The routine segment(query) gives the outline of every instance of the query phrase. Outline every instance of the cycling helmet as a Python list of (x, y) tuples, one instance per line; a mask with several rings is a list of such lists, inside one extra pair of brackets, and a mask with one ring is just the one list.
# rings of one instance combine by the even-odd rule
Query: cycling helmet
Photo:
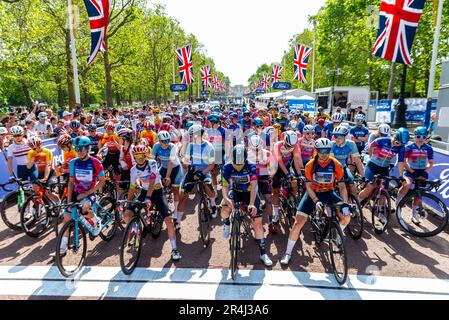
[(240, 165), (244, 164), (247, 160), (248, 154), (247, 156), (247, 151), (245, 147), (245, 145), (241, 144), (237, 145), (233, 148), (233, 163), (239, 165)]
[(169, 131), (171, 127), (170, 124), (166, 123), (164, 123), (160, 126), (159, 131)]
[(344, 127), (346, 126), (341, 125), (336, 127), (335, 127), (332, 133), (332, 135), (342, 135), (346, 136), (349, 132), (348, 128)]
[(430, 117), (431, 119), (431, 120), (435, 121), (436, 119), (436, 113), (432, 113)]
[(189, 107), (188, 106), (184, 106), (183, 108), (183, 112), (186, 113), (190, 112), (189, 111)]
[(303, 129), (304, 134), (305, 133), (310, 132), (310, 133), (314, 133), (314, 129), (313, 125), (307, 124), (309, 125), (305, 125)]
[(6, 135), (8, 132), (6, 128), (4, 127), (0, 127), (0, 135)]
[(297, 111), (293, 110), (291, 111), (290, 111), (288, 115), (289, 115), (290, 119), (291, 118), (296, 116), (296, 112)]
[(230, 112), (230, 117), (233, 118), (238, 118), (238, 114), (236, 112), (232, 112), (231, 114)]
[(143, 145), (137, 145), (133, 147), (132, 152), (133, 156), (139, 154), (146, 154), (147, 150), (147, 147)]
[(290, 147), (294, 147), (297, 143), (298, 142), (298, 138), (297, 134), (293, 131), (291, 130), (289, 130), (285, 132), (284, 137), (284, 141), (286, 145)]
[(325, 124), (325, 120), (322, 118), (321, 117), (318, 121), (318, 125), (321, 126), (323, 126)]
[(250, 116), (251, 114), (251, 112), (249, 111), (244, 111), (243, 114), (243, 116)]
[(298, 121), (295, 120), (291, 120), (289, 123), (289, 127), (294, 130), (296, 130), (298, 126)]
[(320, 138), (316, 140), (314, 146), (317, 149), (331, 149), (331, 141), (329, 139), (325, 138)]
[(335, 122), (339, 122), (341, 123), (344, 119), (344, 115), (341, 113), (336, 113), (332, 115), (332, 121)]
[(123, 125), (120, 124), (115, 127), (115, 131), (117, 132), (123, 129), (125, 129), (127, 128)]
[(48, 117), (47, 113), (45, 112), (41, 112), (38, 114), (38, 118), (40, 119), (44, 119)]
[(66, 134), (60, 136), (57, 142), (58, 147), (61, 148), (63, 147), (61, 146), (70, 146), (72, 144), (72, 140), (71, 136), (70, 136)]
[(106, 124), (105, 122), (104, 129), (107, 130), (114, 130), (115, 128), (114, 124), (111, 122), (107, 122)]
[(255, 118), (254, 120), (254, 124), (256, 127), (260, 127), (263, 126), (263, 120), (260, 118)]
[(168, 131), (162, 130), (161, 132), (160, 130), (157, 136), (158, 140), (161, 141), (168, 141), (166, 140), (170, 141), (171, 139), (170, 133)]
[(287, 114), (288, 113), (288, 109), (286, 108), (281, 108), (279, 111), (279, 113), (282, 113)]
[(72, 120), (70, 123), (70, 128), (74, 130), (76, 130), (80, 128), (81, 127), (81, 123), (77, 120)]
[(389, 125), (387, 124), (381, 124), (378, 128), (379, 133), (384, 136), (388, 136), (389, 135), (391, 130)]
[(275, 132), (275, 128), (273, 126), (269, 126), (265, 128), (265, 131), (267, 135), (269, 135)]
[(24, 129), (20, 126), (12, 126), (10, 130), (10, 134), (14, 136), (15, 135), (23, 135), (24, 131)]
[(193, 134), (201, 132), (201, 136), (202, 134), (203, 136), (204, 130), (201, 125), (197, 124), (195, 124), (191, 126), (188, 130), (189, 135), (193, 135)]
[(426, 136), (427, 134), (427, 128), (424, 126), (419, 126), (421, 127), (417, 127), (414, 131), (414, 135), (417, 136), (417, 135), (422, 136)]
[(87, 125), (88, 132), (89, 131), (95, 131), (97, 130), (97, 126), (94, 124), (91, 124)]
[(189, 129), (193, 124), (194, 126), (194, 122), (192, 121), (188, 121), (186, 124), (186, 129)]
[(28, 139), (28, 144), (30, 148), (35, 149), (41, 146), (42, 144), (42, 139), (36, 136), (33, 136)]
[(133, 131), (127, 128), (123, 128), (117, 131), (118, 138), (119, 137), (131, 139), (133, 132)]
[(210, 114), (207, 118), (208, 121), (218, 123), (220, 120), (220, 116), (217, 114)]
[(84, 147), (89, 146), (91, 145), (91, 141), (88, 137), (84, 136), (80, 136), (73, 139), (73, 145), (76, 147)]
[(394, 136), (396, 140), (400, 142), (403, 145), (407, 144), (408, 141), (410, 136), (408, 130), (405, 128), (401, 127), (396, 131)]
[(356, 124), (358, 122), (364, 122), (365, 120), (365, 116), (364, 116), (361, 114), (355, 116), (355, 120)]
[(128, 118), (124, 118), (123, 120), (122, 118), (121, 125), (122, 125), (126, 127), (130, 127), (131, 123), (129, 119)]
[(255, 135), (250, 136), (249, 140), (249, 144), (252, 148), (257, 149), (261, 147), (262, 145), (262, 140), (259, 135), (253, 134)]

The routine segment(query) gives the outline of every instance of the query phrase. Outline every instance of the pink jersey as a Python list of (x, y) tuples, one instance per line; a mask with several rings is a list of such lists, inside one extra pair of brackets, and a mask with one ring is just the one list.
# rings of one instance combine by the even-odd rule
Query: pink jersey
[(303, 137), (299, 139), (298, 144), (300, 147), (301, 151), (301, 155), (304, 166), (305, 166), (308, 161), (310, 161), (313, 156), (315, 150), (314, 146), (314, 142), (316, 142), (312, 139), (308, 141)]
[(259, 149), (255, 150), (249, 150), (248, 153), (248, 160), (252, 163), (256, 164), (257, 174), (259, 176), (265, 176), (269, 175), (269, 169), (270, 160), (272, 159), (272, 155), (271, 152), (265, 149)]
[(284, 145), (284, 141), (280, 141), (275, 144), (273, 149), (274, 155), (276, 162), (279, 162), (279, 159), (282, 159), (284, 165), (291, 161), (292, 160), (295, 153), (299, 153), (300, 152), (299, 145), (298, 143), (294, 148), (288, 148)]

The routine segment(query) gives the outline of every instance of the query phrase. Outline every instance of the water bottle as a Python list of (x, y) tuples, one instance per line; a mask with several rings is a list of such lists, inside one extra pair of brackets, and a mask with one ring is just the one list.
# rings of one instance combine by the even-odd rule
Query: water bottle
[(24, 193), (23, 189), (20, 188), (19, 191), (18, 200), (18, 204), (19, 210), (22, 206), (24, 201)]

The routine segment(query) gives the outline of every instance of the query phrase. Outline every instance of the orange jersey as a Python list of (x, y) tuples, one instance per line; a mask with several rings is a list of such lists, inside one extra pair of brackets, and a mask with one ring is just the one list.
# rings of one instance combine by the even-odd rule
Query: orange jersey
[(338, 160), (331, 156), (326, 162), (322, 163), (319, 160), (315, 165), (315, 159), (310, 160), (307, 164), (305, 168), (305, 173), (306, 181), (312, 183), (312, 189), (316, 192), (323, 192), (330, 191), (334, 190), (335, 181), (342, 182), (344, 175), (344, 170), (342, 166)]
[(115, 132), (114, 134), (110, 136), (106, 133), (105, 133), (101, 141), (101, 145), (103, 146), (107, 146), (109, 152), (110, 151), (119, 151), (119, 148), (115, 145), (112, 143), (119, 143), (119, 140), (117, 135)]
[(139, 140), (146, 139), (148, 139), (151, 147), (155, 145), (157, 137), (155, 132), (151, 130), (143, 130), (140, 135)]
[(44, 174), (45, 172), (46, 167), (50, 164), (51, 166), (53, 163), (53, 155), (50, 150), (49, 150), (45, 148), (41, 148), (40, 152), (38, 152), (34, 150), (30, 150), (28, 153), (28, 161), (29, 161), (33, 158), (34, 158), (34, 162), (40, 174)]

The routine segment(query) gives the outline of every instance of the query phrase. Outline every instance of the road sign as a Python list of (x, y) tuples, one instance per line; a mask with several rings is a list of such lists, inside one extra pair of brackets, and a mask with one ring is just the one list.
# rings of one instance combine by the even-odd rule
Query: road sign
[(291, 83), (289, 82), (278, 82), (273, 84), (273, 89), (278, 90), (287, 90), (291, 89)]
[(210, 94), (210, 90), (203, 90), (202, 89), (201, 94), (205, 95), (209, 95)]
[(170, 90), (173, 92), (183, 91), (187, 91), (187, 85), (185, 84), (171, 84), (170, 86)]
[(263, 89), (258, 89), (254, 92), (261, 94), (259, 93), (265, 93), (265, 90)]

